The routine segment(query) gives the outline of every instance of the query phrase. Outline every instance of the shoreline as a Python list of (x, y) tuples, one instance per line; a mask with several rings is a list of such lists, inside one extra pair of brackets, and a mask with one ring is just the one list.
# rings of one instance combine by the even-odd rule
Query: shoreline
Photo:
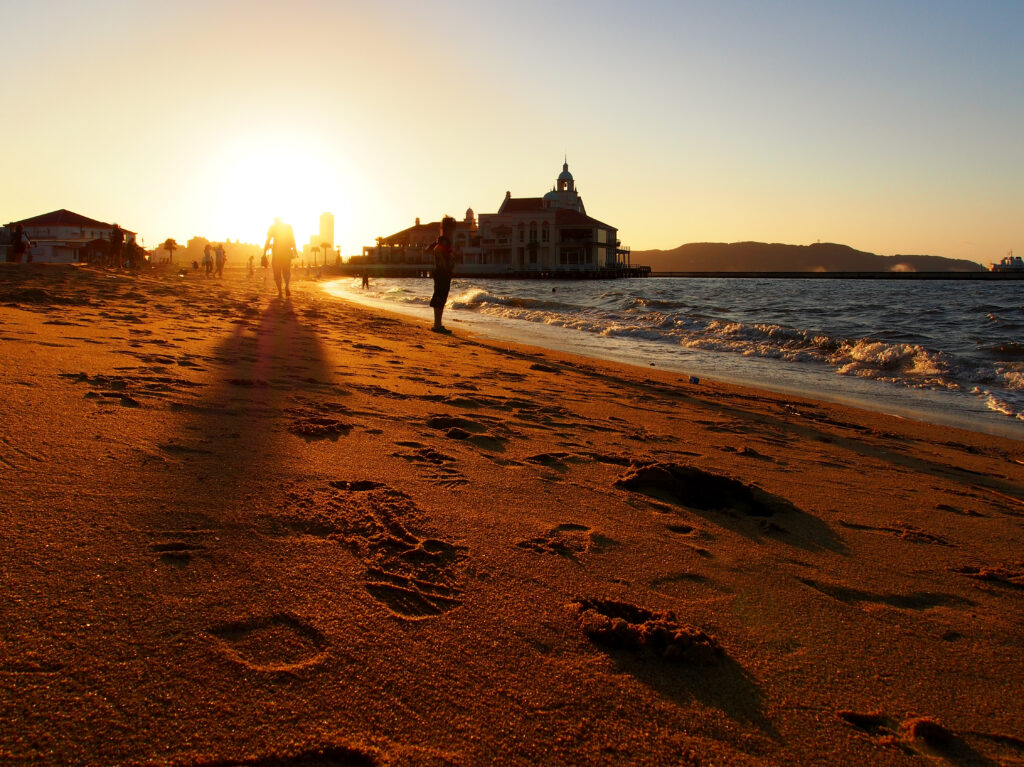
[[(691, 359), (677, 364), (663, 358), (647, 366), (604, 348), (599, 338), (559, 328), (508, 318), (495, 319), (470, 312), (453, 311), (450, 307), (447, 314), (453, 324), (483, 337), (515, 344), (525, 335), (533, 334), (536, 348), (577, 355), (588, 360), (603, 360), (644, 370), (657, 369), (676, 373), (685, 380), (693, 375), (702, 381), (713, 381), (781, 394), (819, 400), (901, 418), (1016, 440), (1024, 440), (1024, 425), (1009, 417), (980, 409), (976, 419), (941, 408), (941, 398), (951, 393), (891, 388), (887, 399), (880, 396), (888, 383), (847, 379), (843, 383), (854, 388), (865, 387), (864, 393), (827, 389), (834, 373), (825, 370), (815, 371), (815, 377), (824, 379), (816, 389), (813, 377), (803, 386), (795, 382), (773, 380), (776, 362), (747, 357), (744, 363), (751, 372), (722, 371), (720, 367), (699, 363)], [(429, 320), (429, 310), (421, 305), (395, 304), (342, 289), (332, 292), (331, 284), (346, 282), (342, 279), (320, 282), (323, 290), (334, 297), (354, 304), (421, 320)], [(652, 356), (665, 352), (664, 345), (637, 339), (632, 342), (637, 350), (649, 349)], [(922, 398), (936, 400), (932, 405), (915, 401)], [(722, 352), (724, 360), (735, 362)]]
[(1024, 582), (1024, 450), (1020, 442), (717, 381), (687, 386), (678, 374), (464, 335), (439, 336), (420, 323), (320, 295), (319, 283), (294, 282), (292, 302), (273, 300), (261, 281), (228, 274), (223, 281), (38, 267), (0, 270), (0, 495), (0, 545), (7, 599), (0, 603), (0, 755), (12, 763), (461, 765), (466, 764), (908, 764), (923, 757), (1003, 763), (1024, 759), (1024, 714), (1016, 704), (1024, 678), (1024, 649), (1019, 640)]

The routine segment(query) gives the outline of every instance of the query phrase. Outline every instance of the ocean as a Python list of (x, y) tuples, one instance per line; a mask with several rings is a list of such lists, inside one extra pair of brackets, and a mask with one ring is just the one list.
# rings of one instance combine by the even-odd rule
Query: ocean
[[(714, 379), (814, 397), (944, 425), (1024, 439), (1024, 297), (1018, 282), (711, 278), (648, 278), (610, 281), (560, 281), (455, 279), (443, 321), (457, 333), (462, 328), (484, 336), (681, 373), (689, 377)], [(324, 286), (331, 295), (429, 319), (430, 279), (374, 279), (364, 291), (358, 278), (335, 280)]]

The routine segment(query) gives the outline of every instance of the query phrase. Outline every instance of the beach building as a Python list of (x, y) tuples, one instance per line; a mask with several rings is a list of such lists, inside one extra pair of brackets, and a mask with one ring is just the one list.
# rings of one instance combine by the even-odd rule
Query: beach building
[[(15, 225), (21, 224), (25, 233), (35, 245), (28, 252), (34, 262), (53, 263), (69, 263), (92, 260), (96, 255), (106, 255), (109, 247), (109, 238), (114, 224), (98, 221), (65, 209), (6, 224), (0, 234), (0, 242), (5, 248), (12, 241)], [(126, 245), (136, 243), (136, 233), (122, 228)]]
[[(484, 276), (540, 276), (569, 273), (592, 276), (624, 270), (628, 267), (629, 250), (621, 248), (616, 228), (588, 215), (566, 161), (551, 190), (540, 197), (513, 197), (509, 190), (495, 213), (482, 213), (476, 219), (472, 209), (467, 210), (465, 218), (458, 224), (454, 243), (461, 254), (458, 274)], [(364, 248), (362, 257), (353, 262), (371, 265), (389, 265), (393, 271), (403, 267), (429, 267), (433, 258), (422, 250), (438, 236), (439, 221), (423, 225), (418, 218), (414, 226), (378, 240), (377, 245)]]
[(305, 261), (310, 262), (318, 260), (323, 263), (334, 262), (334, 216), (329, 212), (325, 212), (320, 215), (318, 232), (311, 235), (308, 243), (303, 246), (303, 257)]
[[(377, 245), (363, 248), (363, 257), (355, 257), (353, 263), (419, 267), (426, 269), (433, 265), (433, 254), (426, 252), (426, 248), (437, 239), (439, 232), (440, 220), (422, 224), (420, 218), (416, 218), (413, 226), (386, 237), (378, 238)], [(476, 253), (479, 249), (476, 235), (477, 231), (477, 223), (472, 209), (467, 209), (464, 219), (457, 223), (454, 245), (464, 252)]]

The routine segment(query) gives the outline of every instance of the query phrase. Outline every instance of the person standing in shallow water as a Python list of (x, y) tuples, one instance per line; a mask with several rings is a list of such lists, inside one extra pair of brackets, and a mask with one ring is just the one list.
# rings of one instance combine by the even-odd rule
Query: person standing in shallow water
[(452, 244), (456, 226), (456, 222), (454, 218), (445, 215), (440, 224), (440, 233), (438, 239), (427, 248), (427, 252), (433, 252), (435, 264), (433, 275), (434, 286), (430, 304), (434, 311), (434, 324), (431, 329), (436, 332), (445, 333), (451, 333), (442, 325), (442, 316), (450, 290), (456, 255)]
[[(296, 255), (296, 249), (293, 230), (290, 224), (282, 222), (279, 217), (275, 217), (274, 222), (269, 229), (264, 249), (264, 255), (272, 248), (271, 264), (274, 280), (278, 290), (278, 297), (290, 296), (290, 267), (292, 258)], [(282, 293), (282, 278), (284, 285)]]

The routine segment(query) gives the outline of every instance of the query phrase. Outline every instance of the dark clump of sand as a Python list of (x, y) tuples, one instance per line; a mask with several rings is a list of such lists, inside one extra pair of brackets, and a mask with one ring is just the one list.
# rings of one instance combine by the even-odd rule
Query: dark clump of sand
[(671, 611), (654, 612), (632, 604), (608, 599), (582, 599), (572, 605), (578, 610), (580, 627), (594, 642), (613, 649), (644, 650), (666, 660), (702, 663), (710, 663), (722, 654), (722, 649), (714, 638), (699, 629), (682, 625)]

